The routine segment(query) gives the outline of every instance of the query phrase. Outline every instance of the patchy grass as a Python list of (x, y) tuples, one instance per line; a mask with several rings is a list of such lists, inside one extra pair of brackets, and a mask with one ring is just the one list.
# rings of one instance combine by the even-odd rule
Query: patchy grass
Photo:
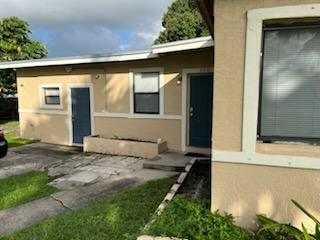
[(6, 136), (5, 137), (8, 142), (8, 146), (9, 148), (21, 146), (37, 142), (38, 141), (32, 140), (24, 139), (13, 135), (12, 133), (8, 133), (4, 135)]
[(46, 173), (42, 172), (35, 171), (24, 174), (16, 176), (10, 177), (9, 178), (0, 180), (0, 210), (11, 207), (15, 206), (37, 199), (47, 196), (57, 191), (57, 189), (53, 187), (47, 185), (48, 181), (48, 177)]
[(222, 215), (217, 212), (211, 213), (206, 203), (188, 199), (182, 195), (178, 195), (174, 199), (167, 207), (163, 213), (155, 219), (155, 221), (146, 232), (146, 234), (156, 236), (161, 236), (174, 237), (192, 240), (200, 240), (204, 239), (209, 240), (253, 240), (254, 236), (245, 230), (235, 225), (234, 224), (232, 215)]
[(76, 240), (80, 239), (93, 240), (103, 240), (136, 239), (145, 225), (150, 219), (167, 192), (174, 181), (173, 179), (165, 179), (154, 181), (125, 192), (119, 193), (114, 196), (93, 204), (86, 208), (75, 211), (68, 212), (61, 216), (47, 220), (42, 223), (33, 226), (27, 229), (13, 234), (1, 239), (12, 240), (28, 239), (37, 240), (57, 240), (61, 239)]
[(8, 141), (9, 148), (11, 147), (15, 147), (33, 143), (37, 141), (25, 139), (19, 137), (20, 134), (19, 121), (11, 120), (13, 121), (1, 121), (0, 124), (0, 129), (4, 131), (5, 133), (6, 140)]

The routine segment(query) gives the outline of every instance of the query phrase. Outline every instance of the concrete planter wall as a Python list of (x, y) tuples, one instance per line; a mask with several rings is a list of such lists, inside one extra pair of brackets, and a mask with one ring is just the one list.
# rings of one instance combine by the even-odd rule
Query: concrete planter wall
[(112, 139), (105, 138), (98, 136), (84, 137), (84, 152), (90, 152), (106, 154), (114, 155), (129, 156), (145, 158), (149, 158), (150, 159), (155, 157), (159, 154), (167, 150), (167, 141), (159, 141), (158, 143), (137, 141), (130, 140)]

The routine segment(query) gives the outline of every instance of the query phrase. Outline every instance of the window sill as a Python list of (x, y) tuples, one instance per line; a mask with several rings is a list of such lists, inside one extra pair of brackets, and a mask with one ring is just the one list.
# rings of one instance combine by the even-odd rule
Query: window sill
[(63, 106), (61, 105), (43, 105), (39, 107), (41, 108), (39, 109), (44, 110), (63, 110)]
[(256, 146), (256, 153), (266, 154), (279, 155), (297, 156), (316, 157), (320, 157), (320, 147), (316, 145), (297, 144), (287, 143), (257, 143)]

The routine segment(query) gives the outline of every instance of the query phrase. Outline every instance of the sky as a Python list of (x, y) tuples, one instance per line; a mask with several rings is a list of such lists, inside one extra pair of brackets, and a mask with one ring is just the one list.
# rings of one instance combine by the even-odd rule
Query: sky
[(173, 0), (0, 0), (1, 5), (0, 12), (1, 17), (17, 16), (29, 23), (32, 30), (32, 38), (40, 41), (46, 45), (49, 53), (48, 57), (55, 57), (78, 56), (92, 54), (99, 54), (124, 51), (139, 50), (150, 47), (162, 28), (161, 23), (162, 16), (166, 11)]

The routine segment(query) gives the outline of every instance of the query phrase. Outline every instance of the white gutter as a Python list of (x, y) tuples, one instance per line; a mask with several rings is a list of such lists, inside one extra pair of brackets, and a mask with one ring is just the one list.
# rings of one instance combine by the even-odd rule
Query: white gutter
[(202, 38), (198, 38), (187, 40), (185, 40), (174, 42), (152, 46), (152, 52), (156, 54), (161, 54), (165, 53), (181, 51), (197, 49), (205, 48), (213, 46), (213, 42), (211, 37), (200, 37)]
[(149, 50), (121, 53), (114, 53), (106, 55), (95, 55), (78, 57), (56, 58), (51, 58), (34, 60), (20, 61), (16, 61), (6, 62), (0, 63), (0, 69), (23, 68), (35, 67), (67, 65), (84, 64), (94, 63), (113, 62), (140, 60), (156, 58), (161, 54), (198, 49), (212, 47), (214, 45), (211, 37), (202, 37), (198, 38), (173, 42), (171, 43), (155, 45)]

